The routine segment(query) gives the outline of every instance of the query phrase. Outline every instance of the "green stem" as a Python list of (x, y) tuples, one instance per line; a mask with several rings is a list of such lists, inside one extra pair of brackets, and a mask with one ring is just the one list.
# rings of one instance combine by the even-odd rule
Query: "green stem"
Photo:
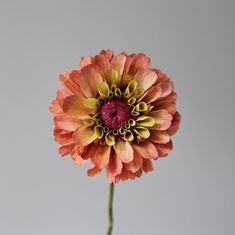
[(109, 189), (109, 197), (108, 212), (109, 224), (108, 228), (107, 235), (111, 235), (113, 228), (113, 199), (114, 189), (114, 185), (115, 184), (111, 183)]

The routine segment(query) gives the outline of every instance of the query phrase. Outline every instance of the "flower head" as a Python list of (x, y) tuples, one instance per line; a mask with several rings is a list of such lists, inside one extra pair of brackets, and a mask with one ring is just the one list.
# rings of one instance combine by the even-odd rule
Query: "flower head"
[(94, 176), (98, 174), (105, 168), (109, 182), (117, 183), (121, 180), (134, 179), (141, 176), (142, 172), (149, 172), (153, 170), (152, 160), (167, 156), (173, 147), (171, 137), (178, 129), (180, 121), (180, 115), (176, 110), (176, 94), (173, 89), (173, 84), (169, 77), (157, 69), (150, 68), (150, 59), (145, 55), (141, 53), (128, 55), (125, 52), (115, 56), (112, 50), (104, 50), (94, 57), (82, 57), (79, 69), (63, 73), (60, 78), (63, 88), (58, 91), (56, 99), (52, 101), (49, 109), (54, 117), (54, 122), (55, 126), (54, 133), (55, 139), (61, 146), (58, 152), (63, 156), (70, 154), (76, 164), (81, 165), (90, 159), (91, 163), (88, 173), (89, 176)]

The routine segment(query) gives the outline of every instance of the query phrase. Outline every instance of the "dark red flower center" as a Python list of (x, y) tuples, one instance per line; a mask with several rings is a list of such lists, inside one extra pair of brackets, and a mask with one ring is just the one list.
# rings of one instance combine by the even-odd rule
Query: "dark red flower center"
[(110, 100), (101, 107), (101, 118), (104, 124), (111, 129), (114, 129), (119, 128), (125, 124), (129, 119), (130, 118), (130, 114), (128, 106), (125, 102), (118, 100)]

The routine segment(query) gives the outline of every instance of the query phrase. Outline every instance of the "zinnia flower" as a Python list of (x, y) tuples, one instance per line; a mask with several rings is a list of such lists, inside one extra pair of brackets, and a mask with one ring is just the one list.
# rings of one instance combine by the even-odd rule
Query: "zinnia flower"
[(54, 132), (55, 141), (61, 145), (59, 152), (61, 156), (70, 155), (77, 165), (81, 165), (90, 160), (91, 164), (88, 170), (88, 175), (93, 176), (98, 175), (104, 168), (106, 170), (109, 183), (116, 183), (122, 180), (133, 179), (141, 176), (142, 172), (149, 172), (153, 170), (152, 160), (167, 156), (173, 147), (171, 137), (178, 129), (180, 121), (180, 115), (176, 110), (176, 94), (173, 89), (173, 84), (170, 78), (158, 69), (151, 68), (150, 59), (145, 55), (141, 53), (128, 55), (124, 52), (115, 56), (112, 50), (104, 50), (94, 57), (84, 57), (82, 58), (78, 69), (60, 74), (60, 81), (63, 87), (57, 93), (56, 99), (52, 101), (49, 111), (53, 114), (55, 127)]

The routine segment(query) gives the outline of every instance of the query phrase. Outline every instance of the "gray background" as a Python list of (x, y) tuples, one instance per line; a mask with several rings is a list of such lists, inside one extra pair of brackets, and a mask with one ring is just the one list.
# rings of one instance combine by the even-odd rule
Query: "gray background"
[(178, 108), (182, 114), (183, 120), (180, 131), (174, 138), (175, 149), (169, 157), (155, 162), (155, 171), (137, 180), (118, 184), (115, 193), (115, 226), (114, 235), (146, 234), (175, 235), (235, 235), (235, 148), (234, 135), (235, 131), (234, 98), (235, 84), (234, 77), (235, 45), (235, 0), (193, 0), (129, 1), (125, 0), (67, 1), (52, 0), (28, 1), (24, 0), (18, 1), (0, 0), (0, 108), (1, 112), (0, 133), (1, 158), (0, 167), (0, 235), (26, 235), (105, 234), (107, 223), (106, 211), (107, 207), (108, 186), (104, 173), (100, 177), (90, 178), (86, 176), (86, 167), (76, 167), (69, 157), (62, 159), (57, 154), (58, 145), (54, 143), (52, 136), (52, 119), (47, 110), (48, 106), (59, 87), (58, 74), (64, 71), (76, 68), (81, 56), (94, 54), (105, 48), (110, 48), (118, 52), (125, 50), (129, 53), (134, 52), (143, 52), (151, 57), (153, 66), (158, 67), (169, 74), (175, 82), (175, 87), (179, 95)]

